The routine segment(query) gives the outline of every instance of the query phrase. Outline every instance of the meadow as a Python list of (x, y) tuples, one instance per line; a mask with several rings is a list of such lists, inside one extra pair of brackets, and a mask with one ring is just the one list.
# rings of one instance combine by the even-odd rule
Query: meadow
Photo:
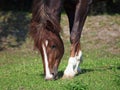
[[(0, 90), (120, 90), (120, 15), (106, 15), (88, 16), (82, 34), (81, 39), (81, 43), (83, 54), (83, 61), (80, 66), (82, 71), (81, 74), (77, 75), (73, 78), (69, 79), (62, 79), (62, 76), (65, 69), (66, 68), (69, 57), (70, 51), (70, 44), (69, 40), (68, 23), (67, 18), (63, 13), (61, 21), (61, 25), (63, 29), (61, 32), (61, 36), (64, 42), (65, 49), (65, 53), (61, 61), (61, 63), (59, 67), (58, 78), (57, 80), (46, 81), (44, 78), (43, 71), (43, 67), (41, 57), (39, 53), (33, 49), (33, 42), (30, 38), (28, 34), (23, 41), (23, 39), (22, 38), (22, 42), (18, 42), (15, 35), (9, 34), (8, 35), (5, 39), (2, 39), (1, 44), (0, 42), (2, 48), (0, 50)], [(30, 16), (32, 15), (27, 13), (26, 17), (29, 22)], [(0, 16), (0, 23), (3, 23), (3, 18), (5, 17)], [(19, 23), (19, 21), (17, 21), (13, 23)]]

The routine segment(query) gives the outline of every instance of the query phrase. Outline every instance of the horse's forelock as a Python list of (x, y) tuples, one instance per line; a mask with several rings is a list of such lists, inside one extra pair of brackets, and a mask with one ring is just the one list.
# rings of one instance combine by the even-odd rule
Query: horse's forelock
[[(41, 49), (42, 42), (43, 44), (45, 40), (49, 39), (49, 40), (55, 37), (54, 36), (55, 34), (57, 37), (59, 35), (58, 32), (51, 31), (52, 28), (54, 28), (48, 25), (49, 26), (45, 26), (48, 24), (44, 25), (46, 24), (39, 24), (32, 22), (34, 23), (31, 23), (30, 31), (30, 35), (31, 35), (34, 41), (34, 44), (35, 48), (41, 51), (42, 47)], [(52, 36), (51, 34), (52, 32)], [(53, 35), (53, 34), (54, 34), (54, 35)]]
[(44, 40), (44, 39), (48, 38), (49, 35), (47, 35), (47, 32), (51, 32), (56, 35), (59, 36), (59, 33), (61, 29), (60, 26), (59, 22), (55, 19), (55, 17), (51, 12), (50, 10), (43, 1), (44, 0), (38, 1), (40, 0), (35, 0), (33, 6), (32, 15), (32, 19), (30, 27), (30, 34), (34, 40), (35, 47), (40, 50), (41, 48), (41, 44)]
[(58, 34), (60, 31), (61, 30), (60, 25), (58, 20), (56, 20), (56, 18), (51, 11), (51, 10), (46, 4), (44, 0), (38, 1), (40, 0), (35, 0), (34, 5), (33, 3), (33, 8), (32, 13), (33, 13), (32, 17), (32, 21), (37, 22), (39, 24), (43, 24), (43, 26), (46, 26), (46, 29), (55, 33)]

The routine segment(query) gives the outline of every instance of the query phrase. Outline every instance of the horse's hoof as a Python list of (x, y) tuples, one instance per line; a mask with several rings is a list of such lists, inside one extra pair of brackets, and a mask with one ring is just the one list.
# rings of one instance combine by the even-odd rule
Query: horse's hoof
[(62, 79), (72, 79), (74, 76), (67, 75), (63, 75)]
[(45, 78), (46, 81), (53, 80), (53, 78)]

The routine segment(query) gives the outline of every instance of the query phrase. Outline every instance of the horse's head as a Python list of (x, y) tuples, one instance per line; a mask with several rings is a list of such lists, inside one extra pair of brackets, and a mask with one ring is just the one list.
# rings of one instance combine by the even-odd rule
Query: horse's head
[(47, 22), (47, 24), (41, 24), (37, 25), (34, 23), (32, 23), (31, 28), (32, 28), (30, 33), (31, 33), (32, 36), (34, 40), (35, 46), (40, 52), (41, 53), (44, 69), (45, 79), (47, 80), (52, 79), (56, 79), (57, 74), (58, 70), (58, 67), (60, 63), (60, 61), (64, 53), (64, 46), (62, 41), (59, 35), (59, 31), (60, 29), (58, 25), (58, 27), (54, 25), (54, 26), (53, 28), (50, 22)]
[(59, 64), (64, 52), (64, 49), (62, 41), (60, 37), (51, 32), (48, 32), (46, 35), (47, 38), (43, 40), (42, 44), (41, 42), (42, 46), (41, 52), (44, 64), (44, 66), (45, 78), (48, 79), (54, 78), (55, 79), (56, 78)]

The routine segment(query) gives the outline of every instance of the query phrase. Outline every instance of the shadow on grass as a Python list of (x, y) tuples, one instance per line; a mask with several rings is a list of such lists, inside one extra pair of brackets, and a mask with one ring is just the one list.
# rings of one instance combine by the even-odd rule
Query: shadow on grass
[(63, 71), (59, 71), (58, 74), (58, 79), (62, 78), (62, 77), (64, 73)]
[[(111, 70), (115, 68), (115, 69), (120, 70), (120, 66), (114, 67), (116, 66), (111, 66), (107, 67), (101, 67), (93, 69), (83, 69), (82, 68), (81, 73), (80, 73), (75, 76), (79, 76), (79, 75), (91, 72), (98, 71), (102, 71)], [(59, 70), (58, 75), (56, 80), (61, 79), (63, 77), (64, 71), (60, 71)], [(40, 74), (40, 76), (44, 78), (44, 74)]]
[(16, 12), (10, 11), (4, 12), (6, 11), (1, 11), (0, 14), (0, 51), (1, 51), (10, 47), (12, 48), (21, 46), (23, 42), (25, 42), (27, 36), (28, 30), (28, 25), (30, 21), (30, 19), (28, 16), (27, 18), (28, 12)]
[(117, 69), (120, 70), (120, 66), (118, 66)]
[[(115, 67), (117, 66), (109, 66), (107, 67), (100, 67), (93, 69), (82, 69), (80, 74), (84, 74), (89, 72), (100, 71), (112, 70), (113, 69), (120, 70), (120, 66)], [(78, 73), (78, 75), (79, 75), (79, 74)]]

